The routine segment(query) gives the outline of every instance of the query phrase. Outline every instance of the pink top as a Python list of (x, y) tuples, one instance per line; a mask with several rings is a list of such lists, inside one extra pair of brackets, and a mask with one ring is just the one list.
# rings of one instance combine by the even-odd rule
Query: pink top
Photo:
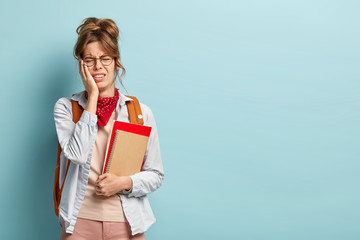
[(101, 174), (106, 151), (106, 147), (111, 126), (112, 123), (115, 118), (116, 113), (114, 110), (106, 126), (98, 126), (98, 130), (93, 151), (90, 170), (88, 179), (88, 183), (84, 199), (79, 212), (78, 217), (88, 219), (102, 221), (127, 222), (127, 220), (123, 212), (122, 203), (120, 197), (116, 194), (108, 198), (96, 195), (95, 187), (95, 183), (98, 178)]

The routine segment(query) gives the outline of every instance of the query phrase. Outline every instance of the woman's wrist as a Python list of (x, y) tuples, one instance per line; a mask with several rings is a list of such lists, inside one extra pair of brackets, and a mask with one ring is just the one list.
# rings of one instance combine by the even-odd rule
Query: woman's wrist
[(132, 190), (132, 184), (133, 186), (132, 179), (128, 176), (120, 176), (119, 179), (119, 185), (120, 189), (119, 189), (120, 191), (118, 192), (122, 192), (122, 190), (124, 190), (128, 192)]
[(126, 177), (128, 178), (128, 183), (126, 189), (125, 187), (125, 191), (129, 192), (130, 191), (132, 190), (133, 183), (131, 178), (130, 177)]
[(97, 104), (98, 98), (95, 96), (89, 96), (88, 99), (88, 101), (86, 105), (85, 110), (96, 115)]

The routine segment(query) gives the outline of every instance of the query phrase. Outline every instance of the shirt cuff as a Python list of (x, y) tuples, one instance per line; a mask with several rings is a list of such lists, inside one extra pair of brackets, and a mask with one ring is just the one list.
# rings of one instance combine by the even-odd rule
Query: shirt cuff
[(133, 185), (132, 186), (131, 192), (129, 193), (129, 197), (131, 197), (135, 196), (139, 193), (141, 189), (140, 184), (140, 180), (138, 174), (139, 173), (132, 175), (130, 177), (132, 180)]
[(94, 114), (89, 112), (86, 110), (84, 110), (81, 117), (79, 121), (80, 121), (84, 123), (88, 124), (92, 126), (95, 126), (97, 123), (97, 115)]

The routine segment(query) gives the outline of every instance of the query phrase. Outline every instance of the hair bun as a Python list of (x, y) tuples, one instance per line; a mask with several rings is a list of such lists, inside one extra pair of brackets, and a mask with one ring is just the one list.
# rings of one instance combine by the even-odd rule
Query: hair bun
[(99, 26), (102, 31), (106, 31), (111, 37), (112, 38), (118, 40), (119, 32), (119, 30), (116, 24), (113, 20), (109, 19), (104, 19), (99, 22)]
[(103, 31), (107, 33), (113, 40), (118, 41), (119, 31), (119, 30), (115, 22), (111, 19), (100, 19), (92, 17), (90, 18), (86, 18), (84, 22), (76, 29), (76, 32), (80, 35), (84, 34), (86, 32), (92, 32), (97, 33), (95, 32)]

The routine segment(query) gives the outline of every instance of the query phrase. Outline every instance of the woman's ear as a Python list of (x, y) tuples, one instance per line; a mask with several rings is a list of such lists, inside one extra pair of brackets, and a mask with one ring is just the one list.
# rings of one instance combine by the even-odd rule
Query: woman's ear
[(115, 67), (118, 72), (120, 68), (119, 66), (122, 65), (120, 63), (120, 59), (116, 59), (116, 62)]

